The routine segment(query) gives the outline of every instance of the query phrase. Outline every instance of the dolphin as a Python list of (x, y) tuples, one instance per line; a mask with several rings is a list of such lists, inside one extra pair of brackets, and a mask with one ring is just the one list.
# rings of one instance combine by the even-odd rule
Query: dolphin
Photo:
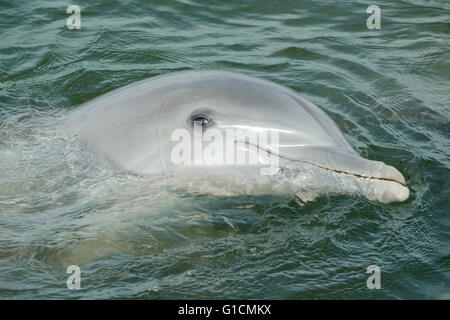
[[(276, 189), (277, 174), (262, 175), (260, 169), (264, 164), (233, 164), (216, 162), (206, 163), (177, 163), (173, 161), (174, 149), (174, 132), (180, 129), (195, 136), (195, 130), (200, 127), (200, 132), (205, 135), (214, 130), (224, 135), (232, 129), (243, 129), (247, 132), (270, 135), (275, 132), (277, 139), (276, 145), (266, 139), (248, 140), (230, 139), (225, 141), (247, 151), (275, 158), (281, 169), (297, 164), (309, 165), (320, 171), (352, 178), (370, 186), (361, 191), (367, 198), (384, 203), (405, 201), (409, 196), (409, 190), (402, 174), (395, 168), (382, 162), (362, 158), (352, 147), (336, 124), (326, 113), (293, 90), (270, 81), (232, 72), (220, 71), (181, 71), (155, 77), (118, 89), (87, 102), (74, 110), (66, 126), (69, 132), (82, 138), (88, 145), (104, 154), (118, 167), (134, 174), (164, 176), (172, 179), (183, 174), (187, 186), (203, 185), (203, 192), (219, 193), (228, 186), (243, 193), (252, 193), (251, 185), (262, 186), (260, 192), (270, 192)], [(336, 193), (349, 191), (341, 186), (336, 186)]]

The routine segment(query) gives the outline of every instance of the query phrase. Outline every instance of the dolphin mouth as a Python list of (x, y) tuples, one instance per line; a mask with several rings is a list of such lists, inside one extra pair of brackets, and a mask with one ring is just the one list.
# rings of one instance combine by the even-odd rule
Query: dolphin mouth
[[(271, 150), (266, 147), (258, 145), (253, 144), (246, 142), (247, 145), (255, 147), (267, 153), (272, 156), (278, 156), (279, 158), (294, 162), (307, 163), (326, 170), (341, 174), (345, 174), (354, 176), (360, 178), (372, 179), (396, 182), (402, 185), (402, 186), (406, 186), (406, 181), (404, 177), (396, 168), (377, 161), (377, 163), (382, 163), (383, 167), (382, 173), (377, 175), (366, 174), (362, 172), (357, 172), (324, 165), (324, 164), (306, 159), (297, 158), (291, 157), (280, 152), (278, 154), (274, 154)], [(362, 159), (360, 160), (367, 161), (371, 160)], [(354, 156), (348, 156), (354, 158)]]
[(277, 152), (273, 152), (269, 147), (253, 144), (246, 142), (250, 146), (256, 147), (272, 156), (276, 156), (289, 162), (306, 163), (325, 170), (339, 174), (351, 175), (359, 179), (368, 179), (373, 185), (373, 192), (376, 196), (370, 195), (366, 195), (383, 203), (398, 202), (403, 202), (409, 198), (410, 193), (403, 175), (395, 168), (382, 162), (369, 160), (360, 157), (356, 155), (349, 154), (333, 148), (323, 147), (301, 147), (296, 149), (292, 148), (285, 148), (281, 147)]
[[(354, 176), (358, 178), (372, 179), (376, 180), (389, 181), (398, 183), (402, 185), (402, 186), (406, 186), (406, 182), (402, 174), (398, 177), (383, 177), (373, 176), (355, 173), (344, 171), (346, 170), (341, 170), (327, 167), (320, 164), (304, 160), (302, 160), (292, 159), (279, 154), (279, 157), (293, 162), (307, 163), (313, 165), (322, 169), (341, 174), (345, 174)], [(390, 166), (387, 167), (389, 167), (397, 171), (398, 170)], [(397, 175), (397, 173), (394, 174)]]

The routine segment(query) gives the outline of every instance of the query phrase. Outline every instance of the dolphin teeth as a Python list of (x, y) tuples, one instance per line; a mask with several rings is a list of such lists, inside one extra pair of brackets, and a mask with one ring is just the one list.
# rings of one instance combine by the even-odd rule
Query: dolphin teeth
[(379, 177), (383, 179), (395, 181), (403, 185), (406, 185), (406, 181), (403, 175), (395, 168), (389, 165), (384, 165), (381, 171), (381, 176)]

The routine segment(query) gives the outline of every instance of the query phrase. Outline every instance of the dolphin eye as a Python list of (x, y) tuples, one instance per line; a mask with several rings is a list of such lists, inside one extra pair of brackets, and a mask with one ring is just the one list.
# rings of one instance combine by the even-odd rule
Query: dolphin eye
[(201, 115), (196, 115), (191, 118), (193, 126), (195, 124), (201, 125), (204, 129), (205, 128), (211, 125), (212, 123), (211, 119), (205, 116)]

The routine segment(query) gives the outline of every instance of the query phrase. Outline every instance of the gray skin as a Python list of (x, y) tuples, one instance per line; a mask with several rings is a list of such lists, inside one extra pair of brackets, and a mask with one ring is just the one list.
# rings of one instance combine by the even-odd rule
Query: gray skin
[[(232, 128), (244, 128), (251, 131), (277, 130), (279, 134), (279, 154), (280, 166), (298, 162), (311, 164), (319, 168), (341, 174), (352, 175), (359, 179), (369, 180), (373, 185), (372, 194), (364, 194), (370, 199), (386, 203), (405, 201), (409, 196), (409, 190), (405, 185), (405, 179), (397, 169), (382, 162), (363, 159), (351, 146), (335, 123), (320, 109), (294, 91), (269, 81), (229, 72), (217, 71), (184, 71), (156, 77), (118, 89), (84, 104), (71, 114), (67, 127), (71, 133), (82, 137), (95, 149), (100, 150), (122, 169), (138, 174), (172, 176), (183, 173), (202, 180), (209, 179), (220, 185), (220, 177), (227, 179), (228, 184), (243, 177), (252, 177), (255, 185), (264, 180), (265, 186), (259, 192), (271, 192), (270, 185), (274, 181), (263, 177), (255, 177), (260, 174), (254, 165), (174, 165), (171, 155), (174, 145), (171, 136), (175, 129), (182, 128), (193, 132), (193, 120), (198, 114), (209, 120), (202, 132), (215, 128), (222, 131)], [(266, 151), (271, 147), (259, 142), (253, 147)], [(253, 192), (248, 187), (241, 192)]]

